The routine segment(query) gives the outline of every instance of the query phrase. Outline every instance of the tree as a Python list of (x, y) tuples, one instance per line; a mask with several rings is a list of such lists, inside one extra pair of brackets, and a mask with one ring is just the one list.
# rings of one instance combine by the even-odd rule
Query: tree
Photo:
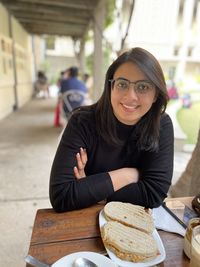
[(191, 157), (187, 165), (185, 170), (182, 174), (177, 182), (174, 186), (172, 186), (170, 193), (172, 197), (190, 196), (194, 196), (200, 193), (200, 128), (199, 131), (196, 145)]

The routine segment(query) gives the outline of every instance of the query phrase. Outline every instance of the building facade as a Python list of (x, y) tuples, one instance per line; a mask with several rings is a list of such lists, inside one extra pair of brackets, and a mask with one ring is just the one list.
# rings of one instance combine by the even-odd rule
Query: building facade
[(173, 80), (186, 89), (195, 89), (193, 87), (200, 87), (200, 1), (196, 0), (135, 0), (135, 4), (128, 36), (126, 40), (126, 47), (133, 47), (140, 46), (150, 51), (160, 62), (165, 74), (166, 80)]

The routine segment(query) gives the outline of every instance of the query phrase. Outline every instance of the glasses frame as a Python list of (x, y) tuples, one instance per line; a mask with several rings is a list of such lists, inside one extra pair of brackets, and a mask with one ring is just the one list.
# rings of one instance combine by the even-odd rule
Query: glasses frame
[[(130, 89), (130, 85), (133, 84), (134, 86), (133, 85), (134, 92), (138, 95), (143, 95), (147, 94), (152, 91), (152, 90), (156, 88), (154, 84), (153, 85), (150, 81), (146, 80), (138, 80), (134, 82), (129, 80), (125, 78), (119, 77), (121, 78), (111, 79), (108, 81), (112, 84), (111, 85), (112, 90), (115, 86), (115, 82), (119, 80), (124, 80), (122, 81), (128, 82), (128, 88), (126, 89), (121, 89), (121, 90), (118, 88), (115, 89), (119, 92), (126, 92)], [(140, 83), (141, 82), (147, 83), (150, 86), (148, 90), (139, 92), (135, 87), (136, 84)]]

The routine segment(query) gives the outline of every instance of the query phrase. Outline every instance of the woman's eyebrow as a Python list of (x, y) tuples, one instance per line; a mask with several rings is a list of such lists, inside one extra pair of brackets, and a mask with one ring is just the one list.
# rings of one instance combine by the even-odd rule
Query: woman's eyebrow
[(122, 79), (127, 81), (131, 81), (123, 77), (118, 77), (114, 80)]
[(117, 77), (117, 78), (113, 80), (116, 80), (121, 79), (127, 81), (136, 83), (134, 82), (144, 82), (142, 81), (147, 82), (151, 82), (147, 79), (142, 79), (134, 81), (132, 81), (123, 77)]

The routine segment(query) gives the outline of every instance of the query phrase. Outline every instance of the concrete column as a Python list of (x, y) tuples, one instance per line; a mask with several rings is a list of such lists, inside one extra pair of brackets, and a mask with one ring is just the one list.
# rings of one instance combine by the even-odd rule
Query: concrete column
[(12, 49), (13, 63), (13, 67), (14, 83), (14, 87), (13, 85), (14, 93), (13, 91), (14, 95), (14, 102), (13, 109), (14, 111), (18, 109), (18, 97), (17, 86), (18, 82), (17, 77), (16, 58), (15, 47), (15, 42), (13, 34), (12, 19), (12, 17), (10, 13), (8, 13), (9, 27), (9, 33), (10, 37), (12, 40)]
[(85, 72), (86, 74), (86, 70), (85, 55), (85, 38), (82, 38), (80, 42), (80, 46), (79, 57), (80, 70), (80, 74), (83, 80), (84, 77)]
[(93, 79), (94, 83), (93, 90), (94, 88), (93, 95), (93, 100), (96, 102), (99, 98), (101, 95), (103, 88), (104, 81), (103, 72), (103, 60), (102, 39), (103, 33), (105, 18), (105, 0), (100, 0), (99, 4), (98, 5), (94, 14), (94, 55), (93, 60), (94, 58), (93, 67)]
[(177, 66), (176, 75), (175, 74), (175, 79), (178, 83), (180, 81), (184, 78), (184, 74), (187, 60), (188, 51), (188, 47), (190, 42), (191, 28), (192, 19), (194, 6), (194, 0), (186, 0), (184, 1), (183, 20), (183, 28), (182, 45), (180, 51), (180, 60)]
[(32, 80), (34, 81), (36, 80), (37, 72), (36, 54), (35, 43), (35, 37), (33, 34), (31, 37), (32, 50), (33, 54), (33, 61), (32, 76)]

